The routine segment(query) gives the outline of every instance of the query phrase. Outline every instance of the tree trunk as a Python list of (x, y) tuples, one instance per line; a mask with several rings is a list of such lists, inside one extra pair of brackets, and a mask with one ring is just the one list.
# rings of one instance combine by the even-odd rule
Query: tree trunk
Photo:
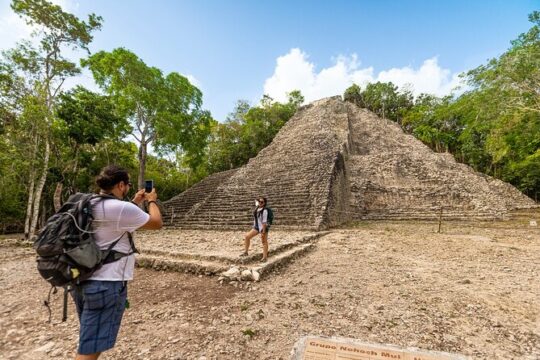
[(31, 160), (30, 165), (30, 182), (28, 190), (27, 210), (26, 211), (24, 231), (24, 236), (25, 240), (29, 240), (31, 236), (30, 229), (31, 222), (32, 216), (32, 208), (34, 200), (35, 187), (36, 173), (35, 166), (35, 162), (37, 157), (38, 149), (38, 137), (35, 132), (33, 135), (33, 144), (30, 156)]
[(139, 163), (139, 168), (138, 185), (138, 189), (140, 189), (144, 188), (144, 182), (145, 170), (147, 155), (147, 143), (143, 141), (142, 140), (139, 149), (138, 157)]
[(43, 188), (45, 184), (48, 171), (48, 167), (50, 152), (50, 146), (49, 141), (47, 138), (45, 141), (45, 154), (41, 176), (37, 185), (34, 196), (34, 201), (32, 213), (32, 219), (29, 234), (30, 238), (33, 236), (36, 230), (40, 207), (41, 196), (42, 194)]
[(41, 205), (42, 208), (39, 217), (39, 219), (37, 228), (41, 229), (45, 224), (47, 219), (47, 208), (45, 204), (45, 202), (44, 201)]
[(54, 205), (54, 209), (56, 213), (59, 209), (60, 209), (62, 205), (61, 201), (61, 197), (63, 186), (64, 185), (60, 182), (58, 182), (55, 189), (53, 201)]
[(25, 219), (24, 236), (25, 240), (29, 240), (30, 238), (30, 220), (32, 217), (32, 213), (33, 197), (35, 189), (35, 172), (33, 166), (30, 173), (30, 183), (28, 191), (29, 196), (28, 196), (26, 216)]

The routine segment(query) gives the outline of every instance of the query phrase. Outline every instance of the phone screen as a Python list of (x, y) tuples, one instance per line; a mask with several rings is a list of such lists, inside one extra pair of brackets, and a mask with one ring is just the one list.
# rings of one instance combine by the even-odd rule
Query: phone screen
[(145, 192), (150, 193), (148, 192), (152, 192), (153, 186), (153, 180), (146, 180), (145, 183)]

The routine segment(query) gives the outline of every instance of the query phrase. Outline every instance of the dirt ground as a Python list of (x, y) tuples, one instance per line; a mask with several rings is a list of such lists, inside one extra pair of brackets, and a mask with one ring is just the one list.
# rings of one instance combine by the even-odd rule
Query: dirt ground
[[(138, 269), (129, 289), (130, 309), (126, 310), (116, 347), (102, 355), (101, 359), (287, 359), (296, 340), (305, 335), (352, 337), (368, 342), (459, 353), (478, 359), (540, 359), (540, 228), (529, 226), (528, 221), (472, 223), (454, 222), (443, 223), (443, 233), (437, 234), (437, 223), (401, 222), (367, 222), (348, 229), (336, 229), (318, 239), (314, 250), (268, 276), (250, 289), (239, 289), (227, 284), (220, 285), (216, 278)], [(0, 359), (57, 359), (74, 357), (78, 335), (78, 322), (70, 302), (68, 322), (60, 323), (62, 298), (60, 293), (53, 296), (53, 322), (47, 323), (48, 314), (42, 303), (49, 289), (37, 273), (32, 249), (13, 245), (13, 241), (0, 239)], [(275, 231), (270, 238), (279, 238), (281, 232)], [(182, 239), (182, 232), (178, 230), (177, 239)]]

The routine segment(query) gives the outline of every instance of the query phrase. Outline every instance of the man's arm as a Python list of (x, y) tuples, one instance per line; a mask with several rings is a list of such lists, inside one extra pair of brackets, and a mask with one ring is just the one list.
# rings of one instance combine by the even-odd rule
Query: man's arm
[(153, 230), (157, 230), (162, 228), (163, 224), (160, 209), (155, 200), (152, 200), (148, 205), (148, 212), (150, 216), (150, 217), (147, 223), (140, 228), (142, 229)]
[(144, 200), (148, 200), (148, 211), (149, 217), (148, 221), (144, 225), (140, 227), (140, 229), (157, 230), (162, 228), (163, 224), (160, 209), (156, 202), (157, 198), (157, 194), (154, 187), (150, 193), (145, 193), (144, 189), (138, 191), (133, 201), (135, 203), (138, 205)]

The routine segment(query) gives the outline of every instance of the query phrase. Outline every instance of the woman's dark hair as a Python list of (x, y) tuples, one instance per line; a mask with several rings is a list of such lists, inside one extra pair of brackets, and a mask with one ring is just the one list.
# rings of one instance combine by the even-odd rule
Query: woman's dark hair
[(106, 191), (110, 191), (117, 184), (123, 181), (125, 184), (129, 183), (129, 175), (127, 170), (116, 165), (110, 165), (103, 168), (99, 174), (96, 179), (96, 184), (102, 189)]

